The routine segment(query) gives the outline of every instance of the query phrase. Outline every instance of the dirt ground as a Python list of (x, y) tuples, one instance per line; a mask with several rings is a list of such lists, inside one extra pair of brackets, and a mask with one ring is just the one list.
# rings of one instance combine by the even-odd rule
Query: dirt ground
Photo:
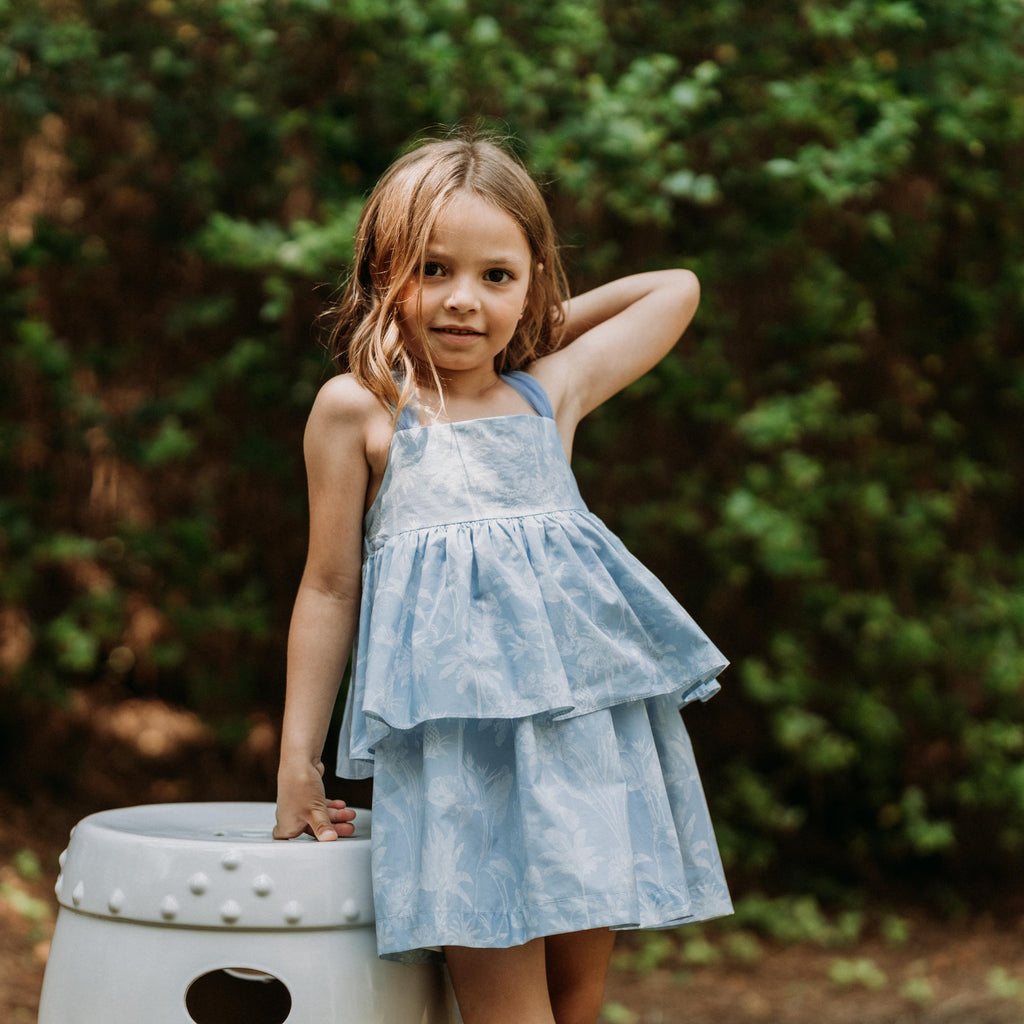
[(659, 968), (647, 974), (623, 970), (614, 971), (608, 986), (605, 1019), (630, 1024), (899, 1024), (1024, 1024), (1024, 927), (1007, 931), (982, 920), (962, 924), (955, 929), (919, 916), (911, 919), (911, 937), (899, 948), (876, 936), (839, 949), (822, 949), (806, 943), (788, 945), (766, 944), (758, 961), (745, 965), (728, 960), (697, 969)]
[[(813, 937), (785, 942), (762, 929), (721, 924), (672, 932), (620, 935), (602, 1017), (607, 1024), (1024, 1024), (1024, 915), (977, 916), (950, 924), (910, 907), (867, 916), (852, 942)], [(108, 806), (182, 799), (265, 799), (275, 756), (276, 737), (264, 722), (255, 721), (232, 771), (257, 779), (257, 795), (225, 792), (231, 786), (203, 787), (194, 780), (218, 775), (200, 732), (177, 745), (184, 758), (169, 761), (154, 739), (172, 726), (168, 710), (127, 708), (131, 722), (112, 719), (92, 736), (86, 760), (94, 774), (85, 795), (62, 804), (39, 799), (16, 801), (0, 792), (0, 1023), (11, 1024), (34, 1022), (57, 906), (53, 889), (59, 858), (72, 825), (87, 813)], [(161, 714), (161, 721), (135, 720)]]

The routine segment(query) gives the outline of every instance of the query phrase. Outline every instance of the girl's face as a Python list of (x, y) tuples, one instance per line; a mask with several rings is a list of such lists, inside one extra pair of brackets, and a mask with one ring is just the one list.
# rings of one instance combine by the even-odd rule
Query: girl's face
[(426, 246), (422, 284), (416, 276), (408, 281), (398, 305), (400, 327), (404, 342), (414, 354), (422, 357), (424, 340), (434, 364), (441, 371), (455, 372), (492, 368), (494, 359), (510, 343), (526, 304), (531, 281), (532, 261), (527, 239), (517, 222), (507, 213), (470, 192), (457, 193), (437, 219)]

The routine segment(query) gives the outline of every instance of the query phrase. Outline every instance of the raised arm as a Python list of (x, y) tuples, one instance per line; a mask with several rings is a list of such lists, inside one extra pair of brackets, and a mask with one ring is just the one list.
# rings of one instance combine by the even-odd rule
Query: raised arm
[(670, 351), (691, 321), (698, 307), (700, 291), (696, 276), (688, 270), (674, 269), (637, 274), (616, 280), (570, 299), (565, 305), (567, 346), (535, 363), (531, 369), (551, 395), (561, 429), (573, 429), (580, 419), (614, 394), (646, 373)]
[(322, 754), (331, 716), (350, 651), (358, 618), (360, 594), (362, 519), (370, 472), (366, 454), (367, 397), (351, 378), (334, 378), (321, 391), (310, 414), (304, 441), (310, 508), (310, 532), (308, 556), (294, 606), (288, 641), (286, 698), (279, 769), (276, 838), (285, 839), (307, 831), (323, 841), (351, 833), (353, 813), (340, 801), (327, 801), (324, 791)]

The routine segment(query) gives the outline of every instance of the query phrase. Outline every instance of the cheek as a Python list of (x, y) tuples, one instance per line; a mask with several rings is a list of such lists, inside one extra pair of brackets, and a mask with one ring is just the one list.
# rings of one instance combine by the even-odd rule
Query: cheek
[(531, 287), (523, 292), (519, 299), (516, 316), (520, 320), (529, 317), (535, 296), (534, 291)]
[(402, 288), (399, 293), (396, 306), (405, 313), (409, 313), (410, 309), (415, 310), (416, 306), (416, 299), (419, 291), (418, 284), (415, 280), (409, 280)]
[(405, 285), (399, 295), (395, 307), (395, 322), (404, 345), (417, 357), (422, 356), (423, 344), (421, 335), (422, 325), (422, 308), (424, 304), (417, 281), (413, 280)]
[(399, 323), (403, 323), (416, 320), (420, 317), (424, 304), (422, 293), (416, 281), (411, 281), (402, 289), (395, 307)]

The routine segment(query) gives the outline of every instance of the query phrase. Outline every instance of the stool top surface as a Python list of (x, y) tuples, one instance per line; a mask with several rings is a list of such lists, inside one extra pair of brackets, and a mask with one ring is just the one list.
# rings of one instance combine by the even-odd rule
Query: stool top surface
[[(190, 843), (205, 842), (241, 844), (256, 843), (279, 843), (272, 836), (275, 812), (274, 804), (250, 802), (212, 802), (144, 805), (121, 808), (99, 812), (84, 819), (76, 828), (102, 829), (130, 835), (137, 838), (151, 838), (161, 840), (179, 840)], [(344, 840), (346, 844), (369, 840), (369, 812), (363, 809), (358, 815), (356, 835)], [(316, 843), (314, 838), (303, 834), (289, 843)]]
[(62, 871), (56, 886), (60, 904), (72, 911), (128, 921), (177, 927), (287, 929), (364, 926), (374, 921), (369, 867), (371, 811), (357, 809), (356, 835), (325, 844), (306, 836), (284, 842), (272, 839), (275, 808), (271, 803), (222, 802), (143, 805), (99, 812), (83, 819), (72, 831), (69, 847), (61, 857)]

